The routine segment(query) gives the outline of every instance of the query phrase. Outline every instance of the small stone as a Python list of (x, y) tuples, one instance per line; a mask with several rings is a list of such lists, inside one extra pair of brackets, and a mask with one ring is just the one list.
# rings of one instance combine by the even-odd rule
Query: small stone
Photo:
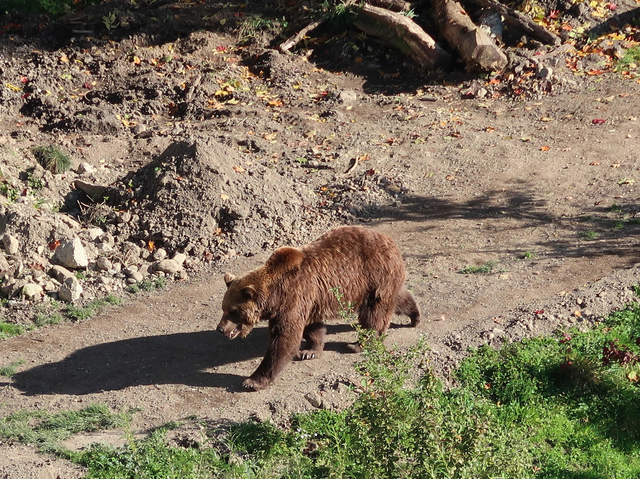
[(539, 70), (537, 74), (540, 79), (551, 79), (553, 75), (553, 69), (547, 66), (542, 66)]
[(130, 276), (130, 280), (131, 279), (135, 280), (136, 283), (139, 282), (143, 281), (144, 277), (144, 276), (141, 272), (137, 271)]
[(13, 255), (17, 254), (19, 247), (19, 241), (14, 235), (5, 234), (2, 239), (3, 243), (5, 249), (8, 254)]
[(62, 284), (68, 277), (73, 277), (73, 273), (67, 269), (59, 265), (55, 265), (49, 270), (48, 274)]
[(90, 241), (95, 241), (99, 239), (104, 233), (104, 231), (100, 228), (90, 228), (86, 230), (86, 233)]
[(304, 397), (313, 407), (317, 408), (321, 408), (322, 406), (322, 398), (315, 392), (310, 392), (306, 394), (305, 393)]
[(183, 265), (187, 257), (184, 253), (175, 253), (172, 259), (178, 263), (179, 265)]
[(78, 174), (82, 175), (85, 174), (92, 174), (95, 172), (95, 168), (87, 162), (83, 162), (82, 164), (81, 162), (77, 169)]
[(476, 93), (476, 97), (481, 99), (486, 97), (488, 93), (488, 92), (484, 87), (483, 89), (482, 87), (478, 89)]
[(47, 281), (44, 286), (44, 288), (43, 288), (45, 292), (51, 292), (56, 291), (57, 287), (55, 283), (52, 281)]
[(134, 265), (131, 265), (129, 266), (123, 270), (123, 272), (126, 276), (131, 277), (134, 273), (138, 272), (138, 267)]
[(110, 284), (112, 281), (112, 279), (108, 277), (104, 276), (100, 276), (96, 279), (96, 283), (99, 284)]
[(62, 244), (56, 251), (54, 256), (54, 260), (63, 266), (71, 269), (86, 268), (88, 265), (88, 259), (80, 238), (77, 237)]
[(167, 256), (167, 252), (163, 248), (159, 248), (155, 250), (153, 254), (153, 259), (157, 261), (160, 261), (166, 258)]
[(135, 284), (138, 282), (137, 280), (132, 277), (130, 277), (126, 279), (126, 283), (130, 285)]
[(73, 302), (79, 299), (83, 293), (83, 289), (80, 283), (76, 277), (73, 276), (66, 279), (60, 288), (59, 292), (58, 292), (60, 299), (69, 302)]
[(43, 293), (43, 288), (39, 284), (31, 283), (23, 285), (21, 293), (24, 298), (30, 300), (38, 299), (42, 297)]
[(97, 267), (101, 270), (105, 271), (109, 271), (113, 268), (113, 264), (112, 263), (108, 258), (104, 257), (99, 257), (96, 262)]
[(161, 272), (168, 274), (175, 274), (183, 268), (175, 260), (171, 259), (164, 259), (153, 264), (153, 270)]
[(0, 274), (9, 271), (11, 267), (6, 258), (3, 254), (0, 254)]
[(357, 101), (357, 94), (355, 91), (349, 90), (344, 90), (339, 93), (338, 97), (340, 102), (345, 105), (352, 105), (356, 103)]
[(117, 221), (122, 224), (123, 223), (128, 223), (131, 219), (131, 213), (126, 211), (122, 213), (117, 217)]

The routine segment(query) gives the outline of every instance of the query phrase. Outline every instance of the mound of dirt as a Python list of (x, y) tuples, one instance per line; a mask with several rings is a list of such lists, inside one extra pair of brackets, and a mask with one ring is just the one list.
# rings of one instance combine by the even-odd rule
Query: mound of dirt
[(245, 160), (233, 149), (215, 141), (200, 139), (173, 143), (153, 161), (126, 179), (130, 198), (117, 207), (130, 210), (132, 221), (109, 226), (113, 233), (121, 236), (150, 241), (171, 251), (181, 251), (199, 257), (208, 252), (217, 255), (226, 254), (231, 250), (244, 254), (254, 254), (278, 244), (295, 244), (308, 241), (337, 222), (329, 215), (318, 210), (318, 196), (303, 183), (297, 183), (285, 174), (259, 164), (244, 168)]

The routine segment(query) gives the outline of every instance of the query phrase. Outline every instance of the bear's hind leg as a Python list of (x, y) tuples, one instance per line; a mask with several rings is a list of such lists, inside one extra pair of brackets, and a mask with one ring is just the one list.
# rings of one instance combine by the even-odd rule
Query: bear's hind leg
[(396, 295), (395, 314), (398, 315), (404, 315), (410, 318), (412, 327), (416, 327), (420, 322), (420, 312), (414, 297), (411, 292), (402, 287)]
[(368, 294), (365, 298), (358, 311), (359, 323), (363, 328), (375, 330), (380, 335), (384, 334), (387, 330), (390, 324), (393, 315), (395, 304), (395, 297), (391, 301), (384, 299), (375, 291)]
[(324, 348), (324, 337), (327, 329), (323, 323), (314, 323), (309, 325), (305, 328), (303, 336), (306, 342), (306, 348), (299, 351), (297, 358), (301, 360), (315, 359), (320, 357)]

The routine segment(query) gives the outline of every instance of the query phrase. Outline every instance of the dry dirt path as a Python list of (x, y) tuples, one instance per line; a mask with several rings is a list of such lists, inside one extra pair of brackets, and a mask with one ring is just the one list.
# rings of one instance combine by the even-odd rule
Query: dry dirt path
[[(640, 121), (634, 118), (640, 110), (640, 94), (615, 83), (597, 91), (513, 106), (464, 101), (458, 106), (486, 131), (469, 131), (453, 146), (440, 138), (417, 156), (410, 146), (396, 154), (395, 170), (404, 169), (403, 180), (411, 192), (401, 204), (367, 223), (395, 238), (406, 258), (410, 286), (423, 309), (424, 321), (417, 330), (396, 327), (389, 332), (388, 344), (410, 345), (422, 333), (434, 350), (433, 367), (444, 372), (470, 345), (549, 332), (560, 325), (585, 323), (633, 299), (632, 285), (640, 282), (639, 250)], [(224, 288), (222, 271), (242, 272), (257, 266), (267, 257), (267, 253), (248, 258), (240, 257), (162, 292), (137, 296), (87, 322), (52, 326), (1, 342), (0, 365), (24, 361), (15, 377), (0, 380), (0, 415), (24, 408), (45, 408), (52, 411), (79, 408), (95, 401), (117, 409), (141, 407), (132, 426), (138, 431), (193, 415), (213, 421), (244, 420), (252, 416), (282, 420), (290, 413), (313, 408), (304, 396), (310, 393), (322, 399), (327, 407), (341, 407), (350, 401), (346, 385), (354, 376), (352, 364), (359, 356), (346, 354), (343, 347), (354, 335), (346, 325), (331, 324), (326, 353), (321, 360), (291, 363), (271, 389), (255, 393), (242, 392), (238, 385), (258, 364), (266, 346), (266, 329), (258, 327), (247, 339), (230, 342), (214, 331)], [(30, 448), (0, 445), (0, 477), (15, 477), (16, 470), (25, 477), (63, 472), (72, 477), (64, 462), (36, 458)], [(460, 274), (461, 267), (495, 261), (492, 274)], [(616, 118), (615, 128), (595, 127), (589, 119), (606, 115)], [(487, 139), (489, 125), (502, 135)], [(525, 252), (533, 252), (535, 257), (523, 259)], [(362, 112), (373, 118), (374, 108)]]

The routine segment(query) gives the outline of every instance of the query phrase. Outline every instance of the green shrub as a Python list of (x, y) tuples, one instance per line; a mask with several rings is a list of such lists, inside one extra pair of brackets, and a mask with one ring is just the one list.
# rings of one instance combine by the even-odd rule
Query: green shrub
[(32, 147), (32, 152), (41, 166), (45, 169), (55, 174), (66, 172), (71, 168), (71, 160), (69, 156), (64, 153), (56, 146), (50, 146), (46, 147), (42, 146)]

